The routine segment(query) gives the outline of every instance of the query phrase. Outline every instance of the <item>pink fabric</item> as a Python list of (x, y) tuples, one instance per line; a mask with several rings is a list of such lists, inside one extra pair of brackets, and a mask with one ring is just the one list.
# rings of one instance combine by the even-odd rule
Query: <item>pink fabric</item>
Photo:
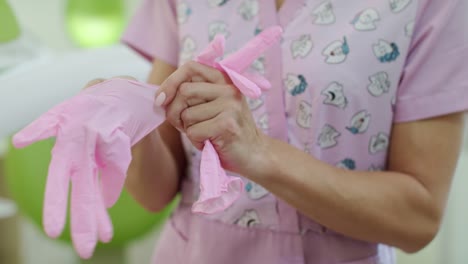
[[(227, 223), (217, 220), (211, 220), (202, 215), (192, 213), (189, 205), (182, 204), (167, 223), (159, 237), (160, 243), (156, 250), (152, 263), (159, 264), (183, 264), (187, 263), (194, 264), (220, 263), (225, 264), (305, 264), (380, 264), (378, 255), (378, 248), (376, 244), (356, 240), (334, 233), (322, 230), (319, 226), (305, 233), (297, 233), (260, 228), (247, 228), (243, 226)], [(224, 237), (224, 244), (219, 241), (219, 236)], [(232, 251), (235, 244), (237, 251)]]
[[(283, 140), (322, 161), (345, 169), (364, 170), (385, 170), (387, 166), (388, 148), (391, 142), (391, 133), (394, 122), (412, 121), (468, 109), (468, 102), (466, 50), (468, 35), (466, 15), (468, 1), (398, 0), (374, 1), (365, 0), (345, 1), (323, 0), (287, 0), (278, 12), (272, 0), (209, 0), (205, 1), (185, 0), (144, 0), (144, 7), (138, 11), (123, 38), (124, 42), (134, 47), (144, 47), (147, 43), (171, 42), (165, 50), (148, 48), (152, 58), (159, 58), (171, 64), (181, 65), (199, 53), (216, 34), (223, 34), (227, 40), (225, 49), (228, 54), (238, 49), (261, 30), (276, 25), (282, 26), (284, 32), (280, 44), (274, 45), (250, 66), (250, 70), (263, 75), (271, 84), (271, 89), (265, 92), (257, 99), (248, 98), (248, 104), (259, 127), (271, 137)], [(201, 252), (197, 257), (198, 263), (209, 264), (222, 257), (236, 263), (250, 263), (247, 256), (238, 252), (250, 252), (254, 249), (262, 250), (272, 241), (254, 241), (249, 238), (267, 230), (275, 234), (286, 232), (305, 233), (319, 225), (270, 193), (261, 186), (241, 177), (245, 184), (245, 191), (231, 207), (221, 213), (210, 215), (174, 215), (173, 220), (190, 224), (185, 248), (177, 244), (167, 247), (168, 235), (162, 238), (157, 250), (155, 263), (177, 263), (162, 252), (171, 249), (183, 258), (191, 252)], [(320, 236), (316, 242), (329, 243), (330, 253), (322, 260), (314, 251), (317, 244), (304, 242), (297, 245), (299, 254), (310, 256), (296, 263), (366, 263), (357, 256), (352, 257), (346, 254), (345, 242), (352, 239), (347, 237), (328, 241), (326, 236)], [(190, 207), (199, 198), (200, 162), (202, 153), (192, 147), (189, 140), (183, 137), (189, 168), (182, 185), (184, 206)], [(196, 230), (206, 231), (220, 222), (226, 226), (224, 231), (195, 234)], [(177, 22), (177, 26), (162, 30), (153, 24), (155, 20), (164, 20), (161, 24)], [(379, 261), (386, 264), (395, 263), (387, 254), (380, 253)], [(229, 229), (245, 235), (241, 240), (231, 239)], [(178, 11), (169, 18), (163, 11), (169, 8)], [(216, 242), (227, 249), (218, 251), (212, 246)], [(269, 248), (264, 255), (277, 253), (276, 248)], [(391, 251), (388, 246), (381, 245), (379, 252)], [(213, 243), (198, 243), (199, 236)], [(192, 218), (203, 219), (203, 224), (193, 223)]]
[[(133, 27), (127, 31), (125, 37), (122, 41), (133, 48), (137, 52), (145, 58), (151, 61), (156, 57), (172, 65), (176, 66), (178, 61), (178, 51), (179, 49), (177, 31), (178, 31), (178, 23), (176, 15), (176, 8), (173, 1), (161, 0), (156, 5), (155, 1), (144, 1), (137, 11), (139, 15), (134, 17), (133, 22)], [(152, 29), (145, 34), (141, 34), (141, 30), (148, 27)], [(164, 35), (164, 41), (157, 37), (153, 34)], [(142, 40), (138, 42), (131, 41), (136, 38)]]
[(154, 97), (157, 87), (129, 80), (119, 79), (112, 79), (90, 87), (76, 96), (54, 107), (15, 135), (13, 141), (15, 147), (23, 147), (35, 142), (51, 137), (56, 137), (56, 142), (52, 152), (52, 158), (49, 168), (44, 200), (43, 217), (44, 228), (48, 236), (55, 238), (61, 234), (65, 224), (68, 198), (69, 182), (71, 180), (71, 233), (74, 246), (81, 258), (90, 258), (98, 241), (107, 242), (111, 240), (113, 233), (111, 222), (106, 209), (115, 204), (124, 186), (127, 170), (131, 160), (131, 146), (148, 134), (164, 121), (164, 111), (160, 109), (158, 114), (154, 114), (153, 105)]
[(399, 122), (405, 122), (464, 111), (468, 108), (467, 104), (468, 92), (468, 80), (467, 76), (468, 68), (467, 60), (468, 48), (468, 20), (466, 16), (468, 9), (468, 1), (459, 0), (449, 1), (426, 1), (420, 1), (420, 7), (418, 11), (418, 18), (415, 25), (413, 38), (397, 96), (394, 121)]

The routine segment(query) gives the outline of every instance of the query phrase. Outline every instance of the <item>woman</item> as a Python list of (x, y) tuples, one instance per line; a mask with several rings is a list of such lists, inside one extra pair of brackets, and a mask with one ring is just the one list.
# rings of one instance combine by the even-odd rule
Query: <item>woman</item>
[[(468, 32), (464, 18), (468, 5), (466, 1), (396, 0), (375, 1), (301, 0), (272, 1), (266, 0), (211, 0), (203, 1), (145, 0), (122, 40), (154, 63), (149, 82), (162, 85), (155, 102), (166, 107), (167, 121), (133, 148), (134, 155), (127, 181), (127, 188), (140, 203), (151, 211), (161, 210), (181, 190), (182, 202), (162, 232), (154, 257), (154, 263), (386, 263), (395, 263), (390, 247), (397, 247), (407, 252), (417, 252), (432, 240), (439, 229), (461, 144), (463, 129), (463, 112), (468, 109), (468, 81), (465, 76)], [(246, 100), (225, 75), (214, 69), (190, 61), (217, 33), (227, 36), (227, 52), (233, 51), (263, 29), (272, 25), (281, 25), (284, 31), (282, 43), (274, 47), (252, 65), (252, 69), (266, 76), (274, 87), (258, 100)], [(197, 197), (200, 150), (205, 139), (210, 139), (220, 156), (224, 168), (244, 178), (246, 184), (245, 193), (235, 204), (222, 213), (207, 216), (191, 214), (190, 207)]]

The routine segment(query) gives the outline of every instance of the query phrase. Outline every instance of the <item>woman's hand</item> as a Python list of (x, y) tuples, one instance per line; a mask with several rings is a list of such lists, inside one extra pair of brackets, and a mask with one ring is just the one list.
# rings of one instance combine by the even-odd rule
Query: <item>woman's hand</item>
[(265, 146), (266, 136), (257, 127), (243, 95), (222, 72), (210, 67), (194, 62), (189, 62), (180, 68), (165, 80), (156, 96), (156, 104), (165, 106), (167, 120), (179, 130), (185, 132), (187, 136), (195, 147), (202, 150), (205, 140), (210, 140), (218, 153), (224, 168), (237, 173), (245, 175), (261, 156)]

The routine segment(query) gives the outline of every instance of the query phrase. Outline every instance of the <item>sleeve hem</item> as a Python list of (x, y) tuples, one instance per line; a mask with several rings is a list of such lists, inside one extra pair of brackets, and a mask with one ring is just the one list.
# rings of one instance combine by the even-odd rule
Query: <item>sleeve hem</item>
[(413, 121), (435, 117), (458, 112), (463, 112), (468, 111), (468, 87), (460, 87), (460, 88), (432, 95), (421, 97), (410, 97), (402, 98), (398, 100), (395, 112), (394, 121), (396, 123)]

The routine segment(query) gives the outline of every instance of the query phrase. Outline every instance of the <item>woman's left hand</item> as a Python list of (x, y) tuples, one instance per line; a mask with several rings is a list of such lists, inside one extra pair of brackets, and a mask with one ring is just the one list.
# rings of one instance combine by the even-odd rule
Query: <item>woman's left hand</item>
[(202, 150), (205, 140), (210, 140), (218, 153), (222, 164), (225, 169), (244, 175), (248, 173), (265, 151), (267, 136), (257, 127), (244, 97), (225, 74), (215, 69), (195, 62), (188, 62), (167, 78), (156, 95), (156, 105), (166, 106), (166, 118), (177, 129), (184, 132), (195, 147)]

